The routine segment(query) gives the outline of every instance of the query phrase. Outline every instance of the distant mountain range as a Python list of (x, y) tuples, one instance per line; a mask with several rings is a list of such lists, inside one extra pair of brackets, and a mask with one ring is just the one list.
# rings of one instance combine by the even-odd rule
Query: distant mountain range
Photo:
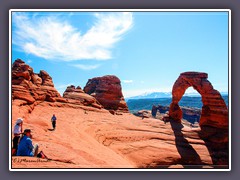
[(151, 92), (149, 93), (145, 93), (140, 95), (127, 98), (125, 99), (145, 99), (160, 98), (168, 98), (172, 97), (172, 96), (171, 92)]
[[(130, 99), (147, 99), (162, 98), (171, 98), (172, 96), (171, 92), (150, 92), (146, 93), (136, 96), (126, 98), (125, 97), (126, 101)], [(193, 97), (200, 97), (200, 94), (196, 92), (191, 92), (189, 93), (185, 93), (184, 96)], [(221, 92), (221, 95), (228, 95), (228, 92)]]

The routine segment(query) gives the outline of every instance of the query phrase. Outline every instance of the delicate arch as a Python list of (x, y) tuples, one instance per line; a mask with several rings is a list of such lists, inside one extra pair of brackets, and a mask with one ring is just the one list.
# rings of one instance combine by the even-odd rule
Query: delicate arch
[(185, 92), (188, 87), (193, 87), (202, 97), (203, 106), (202, 108), (202, 112), (199, 123), (202, 129), (203, 126), (208, 126), (218, 128), (222, 128), (227, 129), (228, 127), (228, 110), (226, 105), (221, 95), (218, 91), (214, 89), (211, 83), (207, 80), (209, 74), (197, 72), (184, 72), (186, 73), (181, 73), (180, 75), (174, 84), (172, 91), (172, 102), (170, 106), (169, 114), (170, 118), (171, 118), (177, 121), (181, 122), (182, 116), (182, 111), (178, 103), (181, 99)]

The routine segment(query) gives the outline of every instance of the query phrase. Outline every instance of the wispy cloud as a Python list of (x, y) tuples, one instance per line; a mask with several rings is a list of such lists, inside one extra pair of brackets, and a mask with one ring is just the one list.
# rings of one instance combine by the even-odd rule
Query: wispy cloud
[(115, 43), (122, 39), (123, 35), (132, 27), (133, 22), (132, 13), (128, 12), (98, 13), (94, 13), (95, 20), (91, 28), (88, 29), (84, 35), (75, 25), (70, 23), (69, 19), (72, 15), (71, 13), (66, 16), (60, 15), (56, 16), (50, 15), (39, 16), (39, 14), (27, 14), (23, 12), (15, 12), (12, 17), (14, 29), (13, 34), (13, 43), (20, 47), (21, 50), (27, 53), (50, 60), (69, 61), (79, 60), (83, 59), (106, 60), (112, 58), (111, 49)]
[(133, 80), (122, 80), (123, 83), (133, 83)]
[(97, 68), (100, 67), (100, 64), (93, 65), (89, 65), (77, 64), (71, 64), (69, 65), (83, 70), (92, 70)]

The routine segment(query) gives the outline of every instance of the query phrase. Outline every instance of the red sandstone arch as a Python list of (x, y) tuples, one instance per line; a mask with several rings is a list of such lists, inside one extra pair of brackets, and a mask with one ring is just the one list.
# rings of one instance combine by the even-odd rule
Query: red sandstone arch
[(170, 106), (169, 114), (170, 118), (171, 118), (177, 121), (181, 122), (182, 116), (182, 111), (178, 104), (185, 92), (188, 87), (193, 87), (202, 97), (202, 102), (203, 104), (201, 117), (199, 123), (201, 128), (204, 126), (208, 126), (216, 128), (227, 129), (228, 127), (228, 110), (226, 105), (222, 97), (218, 91), (214, 89), (210, 82), (207, 80), (208, 76), (209, 75), (205, 73), (193, 72), (184, 72), (186, 73), (181, 73), (180, 75), (174, 84), (172, 91), (172, 102)]

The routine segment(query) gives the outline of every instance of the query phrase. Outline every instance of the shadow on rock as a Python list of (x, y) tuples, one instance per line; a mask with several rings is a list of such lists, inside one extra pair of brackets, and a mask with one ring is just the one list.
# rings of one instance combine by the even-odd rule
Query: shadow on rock
[(229, 154), (228, 133), (228, 129), (224, 129), (216, 128), (208, 126), (204, 126), (202, 127), (201, 128), (201, 132), (200, 130), (199, 135), (204, 141), (211, 157), (212, 159), (213, 164), (215, 167), (216, 168), (228, 168), (229, 160)]
[(201, 161), (200, 157), (193, 147), (192, 147), (184, 136), (182, 132), (182, 128), (184, 127), (181, 123), (177, 122), (174, 122), (174, 120), (170, 120), (171, 127), (174, 133), (175, 137), (175, 142), (177, 150), (181, 157), (181, 158), (179, 161), (179, 163), (183, 165), (184, 168), (196, 168), (197, 165), (199, 169), (203, 167), (201, 166), (205, 164)]

